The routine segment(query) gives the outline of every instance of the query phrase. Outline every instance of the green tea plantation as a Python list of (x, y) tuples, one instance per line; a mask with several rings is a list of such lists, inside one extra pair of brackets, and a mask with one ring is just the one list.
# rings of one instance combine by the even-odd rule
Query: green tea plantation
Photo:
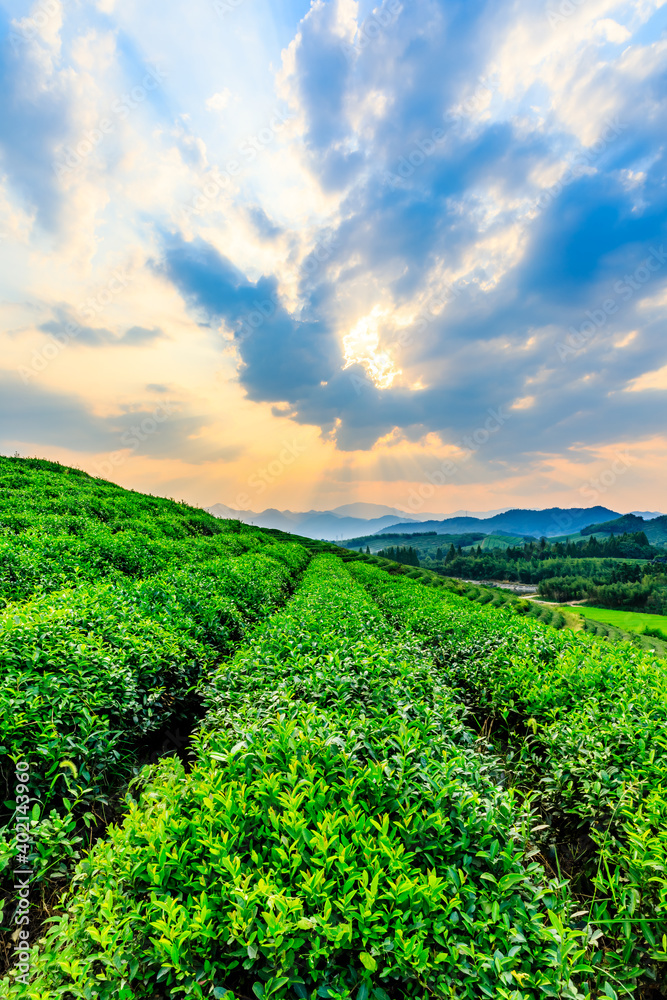
[(658, 998), (667, 992), (667, 664), (649, 651), (549, 625), (521, 614), (523, 604), (493, 607), (473, 603), (443, 583), (399, 576), (336, 548), (215, 518), (182, 503), (139, 494), (47, 461), (0, 458), (0, 712), (3, 794), (0, 855), (4, 977), (0, 997), (15, 1000), (150, 1000), (180, 998), (231, 1000), (354, 1000)]

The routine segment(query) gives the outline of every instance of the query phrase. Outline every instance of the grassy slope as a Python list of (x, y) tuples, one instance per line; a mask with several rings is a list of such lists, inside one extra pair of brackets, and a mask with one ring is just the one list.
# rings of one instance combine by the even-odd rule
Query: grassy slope
[(646, 627), (659, 629), (667, 640), (667, 616), (652, 614), (591, 607), (580, 605), (577, 610), (586, 617), (615, 626), (629, 632), (640, 632)]

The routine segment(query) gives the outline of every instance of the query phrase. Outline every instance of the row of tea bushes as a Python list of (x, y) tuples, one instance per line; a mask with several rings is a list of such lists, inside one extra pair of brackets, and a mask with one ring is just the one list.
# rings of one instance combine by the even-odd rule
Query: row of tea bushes
[[(103, 828), (110, 811), (109, 799), (131, 775), (145, 744), (193, 705), (195, 685), (235, 648), (250, 627), (284, 603), (309, 560), (309, 553), (296, 544), (281, 542), (233, 522), (220, 522), (204, 512), (170, 501), (143, 496), (50, 463), (0, 459), (0, 542), (15, 560), (0, 552), (5, 601), (0, 613), (0, 776), (3, 804), (0, 820), (0, 903), (12, 898), (12, 871), (19, 853), (18, 824), (29, 828), (30, 850), (23, 858), (33, 871), (33, 895), (69, 873), (84, 843)], [(15, 763), (29, 769), (29, 804), (16, 797)], [(16, 578), (16, 559), (31, 563), (31, 575)]]
[(452, 595), (445, 597), (407, 581), (392, 579), (372, 568), (354, 564), (351, 571), (401, 630), (407, 627), (432, 650), (441, 663), (449, 683), (461, 689), (477, 716), (500, 735), (514, 783), (529, 794), (542, 811), (554, 864), (558, 864), (558, 845), (567, 847), (573, 882), (577, 883), (588, 919), (599, 929), (599, 951), (594, 958), (622, 991), (633, 992), (638, 977), (663, 979), (667, 952), (667, 664), (629, 645), (609, 645), (577, 632), (553, 630), (502, 611), (482, 610)]
[(254, 629), (248, 644), (216, 671), (205, 693), (208, 710), (198, 741), (196, 766), (187, 775), (178, 760), (162, 761), (120, 828), (112, 828), (80, 865), (63, 916), (33, 955), (34, 978), (22, 992), (5, 984), (3, 996), (45, 1000), (56, 997), (125, 1000), (157, 997), (394, 1000), (411, 997), (494, 998), (509, 1000), (583, 996), (574, 981), (584, 971), (582, 934), (569, 926), (569, 901), (560, 881), (547, 879), (541, 866), (524, 855), (532, 818), (503, 787), (499, 760), (485, 753), (462, 720), (463, 708), (417, 640), (399, 634), (336, 557), (319, 555), (312, 561), (292, 601)]

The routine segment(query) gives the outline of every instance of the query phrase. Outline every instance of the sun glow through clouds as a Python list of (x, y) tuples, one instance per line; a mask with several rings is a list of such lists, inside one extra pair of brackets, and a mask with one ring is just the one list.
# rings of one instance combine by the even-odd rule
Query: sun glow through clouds
[(345, 361), (344, 370), (354, 364), (362, 364), (371, 379), (379, 389), (390, 388), (396, 376), (403, 374), (395, 365), (394, 361), (388, 352), (379, 350), (379, 326), (381, 319), (389, 314), (389, 310), (385, 310), (376, 305), (369, 315), (361, 318), (343, 339)]

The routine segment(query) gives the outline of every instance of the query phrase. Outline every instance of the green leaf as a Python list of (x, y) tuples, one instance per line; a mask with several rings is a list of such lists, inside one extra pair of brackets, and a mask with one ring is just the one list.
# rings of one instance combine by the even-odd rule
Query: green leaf
[(359, 956), (360, 960), (365, 968), (369, 971), (373, 972), (377, 970), (377, 962), (373, 956), (366, 952), (361, 952)]

